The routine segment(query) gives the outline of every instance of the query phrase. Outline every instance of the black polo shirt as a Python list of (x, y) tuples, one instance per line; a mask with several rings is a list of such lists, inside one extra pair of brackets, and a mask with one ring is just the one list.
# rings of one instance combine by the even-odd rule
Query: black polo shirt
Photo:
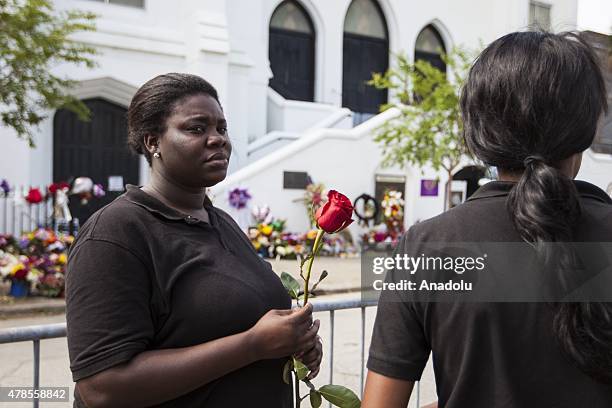
[[(398, 295), (391, 291), (381, 293), (368, 362), (368, 369), (389, 377), (413, 381), (419, 380), (431, 351), (440, 408), (507, 408), (540, 407), (573, 408), (578, 407), (601, 408), (612, 407), (612, 387), (597, 383), (570, 363), (561, 353), (552, 330), (553, 309), (547, 303), (470, 303), (448, 302), (444, 303), (398, 302), (391, 298)], [(397, 247), (400, 253), (417, 257), (410, 244), (421, 242), (505, 242), (521, 241), (509, 218), (505, 205), (508, 193), (514, 184), (510, 182), (490, 182), (482, 187), (463, 204), (438, 216), (412, 226)], [(583, 214), (574, 232), (575, 242), (612, 242), (612, 199), (603, 191), (587, 182), (575, 181), (583, 208)]]
[[(269, 310), (290, 308), (291, 300), (270, 265), (260, 258), (245, 235), (230, 216), (215, 207), (207, 200), (204, 205), (210, 215), (210, 224), (177, 212), (135, 186), (128, 185), (126, 193), (93, 215), (84, 225), (69, 254), (67, 273), (67, 323), (70, 361), (74, 382), (129, 360), (143, 351), (191, 346), (242, 332), (250, 328)], [(165, 407), (235, 407), (250, 406), (281, 407), (292, 406), (291, 388), (282, 381), (283, 359), (259, 361), (229, 374), (176, 399), (159, 405)], [(75, 407), (85, 406), (75, 391)]]

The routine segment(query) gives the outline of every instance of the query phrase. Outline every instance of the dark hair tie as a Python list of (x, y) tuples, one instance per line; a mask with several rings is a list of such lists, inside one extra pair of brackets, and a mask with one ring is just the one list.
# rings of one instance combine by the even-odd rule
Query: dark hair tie
[(537, 155), (530, 155), (532, 156), (528, 156), (523, 160), (524, 167), (528, 167), (533, 165), (542, 163), (546, 164), (546, 160), (541, 156)]

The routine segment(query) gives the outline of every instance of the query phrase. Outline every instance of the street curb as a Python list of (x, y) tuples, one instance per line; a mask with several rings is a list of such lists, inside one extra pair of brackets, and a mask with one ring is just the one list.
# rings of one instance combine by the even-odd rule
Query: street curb
[(64, 299), (47, 299), (49, 300), (29, 302), (21, 300), (8, 304), (0, 304), (0, 319), (4, 320), (6, 319), (22, 317), (41, 314), (58, 314), (65, 313), (66, 307)]

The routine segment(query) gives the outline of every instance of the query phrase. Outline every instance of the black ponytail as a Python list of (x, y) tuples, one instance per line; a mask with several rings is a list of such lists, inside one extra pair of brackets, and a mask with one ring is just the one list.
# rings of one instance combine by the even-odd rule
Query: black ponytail
[[(560, 271), (560, 277), (576, 271), (576, 256), (567, 244), (573, 240), (573, 231), (581, 215), (581, 206), (578, 193), (572, 180), (555, 167), (557, 163), (587, 149), (594, 139), (599, 118), (607, 109), (606, 90), (596, 56), (590, 47), (579, 35), (568, 33), (558, 35), (540, 32), (521, 32), (506, 35), (489, 45), (481, 54), (471, 69), (461, 97), (465, 141), (472, 153), (487, 164), (509, 172), (522, 173), (508, 196), (507, 207), (511, 220), (522, 238), (534, 246), (545, 269)], [(563, 353), (579, 368), (597, 381), (612, 385), (612, 305), (608, 303), (555, 303), (554, 308), (553, 330)]]
[(542, 242), (548, 242), (571, 241), (573, 228), (581, 214), (581, 208), (578, 193), (573, 182), (556, 168), (546, 163), (545, 158), (530, 156), (525, 161), (525, 168), (519, 180), (510, 192), (507, 203), (509, 213), (516, 228), (526, 241), (535, 243)]

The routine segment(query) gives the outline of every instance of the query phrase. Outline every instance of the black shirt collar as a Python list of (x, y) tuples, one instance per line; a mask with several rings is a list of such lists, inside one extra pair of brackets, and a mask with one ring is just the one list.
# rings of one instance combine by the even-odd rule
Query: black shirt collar
[[(508, 181), (492, 181), (480, 187), (467, 201), (470, 201), (485, 198), (507, 196), (516, 183)], [(589, 198), (609, 204), (612, 204), (612, 199), (608, 194), (598, 187), (590, 183), (579, 180), (573, 180), (580, 196)]]
[[(156, 213), (168, 219), (175, 220), (183, 220), (189, 217), (188, 216), (174, 209), (169, 207), (154, 197), (145, 192), (138, 186), (127, 184), (126, 187), (125, 199), (135, 204), (145, 208), (151, 212)], [(207, 195), (202, 205), (208, 210), (212, 208), (212, 203)]]

